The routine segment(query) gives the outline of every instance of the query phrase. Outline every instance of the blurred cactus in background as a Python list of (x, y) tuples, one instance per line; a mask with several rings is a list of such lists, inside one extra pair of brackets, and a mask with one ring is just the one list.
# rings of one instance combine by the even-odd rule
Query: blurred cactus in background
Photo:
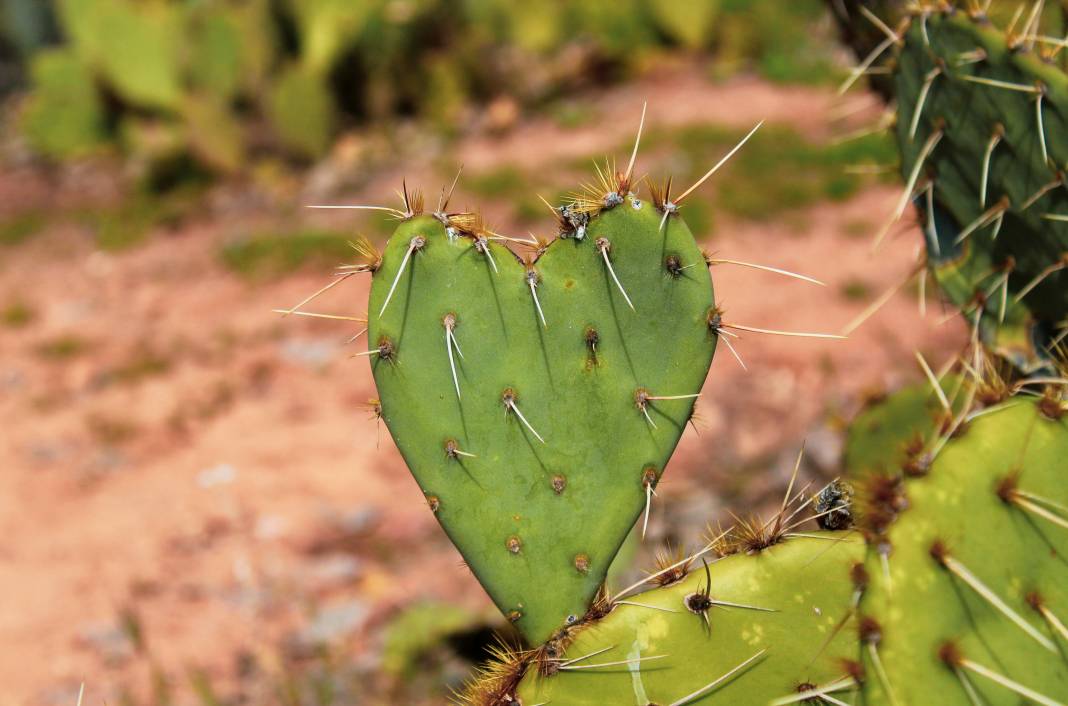
[[(858, 62), (863, 62), (875, 52), (880, 52), (883, 43), (887, 41), (886, 35), (871, 18), (877, 18), (889, 27), (897, 25), (904, 17), (905, 0), (827, 0), (839, 29), (842, 41), (851, 49)], [(893, 94), (892, 82), (887, 75), (871, 75), (868, 83), (884, 100), (889, 100)]]
[(23, 82), (19, 66), (33, 53), (57, 41), (59, 37), (57, 25), (51, 3), (36, 0), (0, 0), (0, 97), (5, 96)]
[(88, 153), (104, 139), (104, 108), (102, 100), (94, 88), (92, 72), (72, 54), (62, 50), (47, 50), (36, 55), (32, 60), (31, 75), (36, 88), (24, 107), (22, 126), (27, 138), (35, 148), (48, 155), (76, 157)]
[(218, 0), (211, 2), (108, 0), (5, 0), (0, 49), (10, 54), (13, 77), (4, 83), (29, 85), (19, 124), (32, 149), (46, 158), (62, 161), (115, 147), (152, 165), (187, 157), (207, 172), (232, 173), (245, 167), (248, 149), (306, 162), (324, 156), (340, 129), (357, 124), (392, 125), (397, 117), (418, 117), (449, 133), (470, 120), (470, 107), (502, 100), (517, 107), (540, 105), (565, 93), (644, 71), (657, 52), (674, 49), (715, 55), (730, 70), (754, 68), (772, 79), (811, 82), (831, 75), (830, 53), (812, 39), (809, 25), (825, 21), (819, 0), (801, 2), (708, 0), (687, 3), (635, 0), (543, 3), (537, 12), (503, 0), (277, 0)]

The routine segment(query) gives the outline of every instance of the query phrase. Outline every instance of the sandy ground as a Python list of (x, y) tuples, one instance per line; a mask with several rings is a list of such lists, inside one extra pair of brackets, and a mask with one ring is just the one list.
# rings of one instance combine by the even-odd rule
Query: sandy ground
[[(387, 434), (364, 405), (375, 394), (366, 358), (353, 358), (346, 327), (329, 322), (277, 318), (269, 309), (294, 303), (324, 283), (327, 272), (307, 271), (252, 285), (221, 268), (216, 253), (229, 224), (208, 222), (113, 256), (96, 251), (78, 229), (61, 227), (0, 253), (0, 297), (27, 301), (38, 315), (27, 327), (0, 332), (0, 704), (73, 704), (79, 682), (87, 682), (87, 704), (117, 703), (124, 687), (143, 694), (149, 689), (148, 661), (122, 634), (122, 614), (131, 611), (139, 618), (152, 660), (176, 681), (198, 668), (222, 684), (237, 678), (248, 655), (259, 656), (269, 672), (272, 653), (298, 651), (321, 635), (373, 670), (384, 624), (396, 609), (420, 599), (441, 599), (484, 612), (490, 603), (439, 531)], [(849, 409), (865, 391), (914, 377), (913, 350), (942, 361), (962, 337), (955, 320), (945, 324), (936, 305), (921, 319), (915, 297), (903, 292), (845, 342), (747, 335), (737, 346), (750, 370), (746, 374), (724, 348), (716, 358), (700, 403), (701, 425), (683, 436), (653, 515), (653, 537), (680, 530), (695, 532), (722, 506), (767, 500), (785, 481), (783, 460), (809, 439), (811, 478), (835, 473), (837, 436), (828, 420)], [(819, 205), (778, 224), (719, 222), (713, 247), (723, 256), (798, 270), (827, 281), (824, 288), (726, 264), (713, 269), (718, 297), (736, 322), (772, 328), (837, 332), (867, 305), (843, 295), (843, 287), (861, 281), (875, 295), (904, 280), (915, 262), (915, 235), (910, 231), (872, 256), (868, 234), (894, 204), (895, 189), (869, 188), (847, 203)], [(618, 88), (594, 99), (599, 115), (631, 114), (641, 95), (650, 98), (650, 122), (676, 126), (705, 120), (743, 127), (760, 118), (790, 120), (804, 133), (822, 137), (838, 129), (828, 118), (843, 107), (828, 92), (739, 81), (717, 86), (686, 77)], [(529, 165), (620, 143), (634, 131), (629, 118), (556, 136), (552, 124), (535, 119), (502, 138), (473, 137), (461, 148), (470, 169), (512, 160)], [(321, 310), (363, 312), (367, 283), (360, 282), (323, 300)], [(41, 355), (39, 347), (66, 335), (84, 340), (85, 351), (58, 362)], [(166, 369), (130, 379), (123, 368), (149, 352), (167, 361)], [(2, 199), (47, 199), (47, 193), (0, 177)], [(387, 193), (398, 185), (399, 166), (372, 180), (362, 198)]]

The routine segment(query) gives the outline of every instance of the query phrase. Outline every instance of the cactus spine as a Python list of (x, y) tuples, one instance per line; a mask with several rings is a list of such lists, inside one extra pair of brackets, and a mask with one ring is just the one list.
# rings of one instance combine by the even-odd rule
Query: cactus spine
[(1068, 197), (1063, 172), (1068, 156), (1068, 124), (1063, 116), (1068, 105), (1068, 76), (1049, 59), (1053, 49), (1036, 43), (1038, 14), (1007, 32), (996, 29), (978, 8), (969, 12), (946, 5), (927, 4), (917, 9), (900, 36), (894, 76), (898, 108), (896, 131), (907, 187), (902, 203), (914, 194), (924, 216), (928, 266), (946, 294), (979, 329), (984, 339), (1023, 368), (1034, 367), (1036, 357), (1047, 357), (1068, 329)]

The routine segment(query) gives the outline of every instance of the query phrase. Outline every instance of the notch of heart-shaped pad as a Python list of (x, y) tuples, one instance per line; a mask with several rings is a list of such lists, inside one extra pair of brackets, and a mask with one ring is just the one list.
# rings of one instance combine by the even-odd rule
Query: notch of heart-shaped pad
[(372, 367), (381, 402), (382, 416), (436, 517), (494, 601), (532, 643), (541, 643), (560, 627), (585, 615), (618, 549), (642, 511), (689, 420), (715, 351), (718, 330), (708, 324), (715, 313), (712, 282), (702, 254), (681, 217), (663, 218), (654, 206), (628, 194), (568, 237), (555, 240), (526, 265), (509, 250), (473, 233), (460, 233), (443, 217), (415, 216), (402, 223), (390, 239), (371, 287), (368, 333)]

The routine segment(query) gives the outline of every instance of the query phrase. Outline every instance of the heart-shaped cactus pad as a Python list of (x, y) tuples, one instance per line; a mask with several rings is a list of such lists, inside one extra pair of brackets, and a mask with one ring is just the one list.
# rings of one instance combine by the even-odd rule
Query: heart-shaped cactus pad
[(623, 189), (584, 209), (575, 204), (558, 210), (562, 236), (539, 246), (534, 256), (524, 262), (468, 214), (410, 215), (393, 233), (374, 275), (369, 304), (369, 352), (384, 419), (434, 514), (496, 604), (532, 643), (544, 642), (555, 629), (584, 616), (622, 542), (641, 514), (690, 417), (716, 348), (719, 323), (709, 271), (691, 232), (668, 201), (669, 219), (656, 206)]

